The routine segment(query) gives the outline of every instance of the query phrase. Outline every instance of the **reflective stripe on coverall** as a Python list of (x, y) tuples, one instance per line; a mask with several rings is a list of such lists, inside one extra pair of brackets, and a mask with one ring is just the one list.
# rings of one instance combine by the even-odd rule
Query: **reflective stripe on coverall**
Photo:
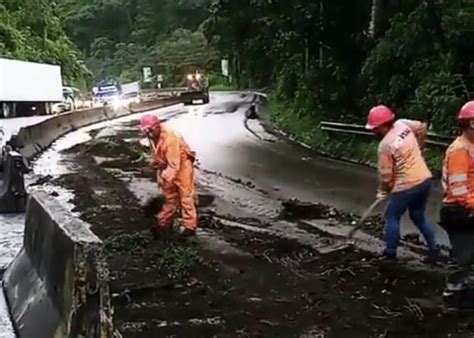
[(181, 207), (184, 228), (195, 230), (197, 226), (197, 214), (195, 202), (194, 167), (195, 154), (190, 148), (180, 135), (162, 125), (160, 137), (156, 143), (156, 147), (153, 159), (158, 168), (162, 169), (160, 177), (162, 192), (165, 199), (165, 202), (161, 211), (158, 215), (158, 222), (160, 227), (168, 227), (172, 224), (177, 208)]

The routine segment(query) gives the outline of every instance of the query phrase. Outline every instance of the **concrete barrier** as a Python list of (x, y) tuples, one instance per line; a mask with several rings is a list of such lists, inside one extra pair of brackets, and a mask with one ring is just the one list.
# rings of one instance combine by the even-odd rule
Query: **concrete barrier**
[(56, 116), (34, 125), (21, 128), (14, 140), (14, 146), (25, 158), (31, 159), (51, 145), (56, 139), (69, 132), (88, 125), (104, 121), (113, 119), (134, 113), (160, 108), (179, 103), (179, 100), (175, 98), (166, 98), (154, 101), (144, 102), (126, 109), (125, 107), (116, 109), (110, 107), (104, 108), (97, 108), (74, 111)]
[(19, 338), (113, 337), (114, 333), (108, 283), (109, 274), (101, 240), (89, 230), (89, 225), (75, 218), (56, 201), (44, 192), (34, 192), (29, 198), (27, 207), (23, 248), (5, 272), (3, 280), (3, 286), (14, 327)]
[(163, 107), (163, 102), (167, 102), (167, 105), (172, 105), (181, 103), (181, 100), (177, 97), (169, 97), (165, 99), (152, 100), (150, 101), (145, 101), (138, 104), (131, 104), (130, 106), (130, 110), (134, 113), (139, 113), (152, 110), (158, 109), (162, 107)]

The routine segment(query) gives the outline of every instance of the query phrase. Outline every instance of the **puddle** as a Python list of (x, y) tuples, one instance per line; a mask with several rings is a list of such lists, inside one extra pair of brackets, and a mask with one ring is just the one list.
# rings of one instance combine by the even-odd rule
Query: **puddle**
[(25, 218), (24, 214), (0, 214), (1, 233), (0, 240), (0, 271), (6, 268), (20, 250), (22, 246), (23, 242), (24, 222)]

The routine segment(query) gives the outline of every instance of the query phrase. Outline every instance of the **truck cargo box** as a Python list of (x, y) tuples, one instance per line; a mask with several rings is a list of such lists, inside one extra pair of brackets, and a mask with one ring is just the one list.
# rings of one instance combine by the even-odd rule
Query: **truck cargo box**
[(59, 102), (63, 100), (62, 91), (62, 84), (61, 67), (53, 65), (13, 60), (0, 58), (0, 102)]

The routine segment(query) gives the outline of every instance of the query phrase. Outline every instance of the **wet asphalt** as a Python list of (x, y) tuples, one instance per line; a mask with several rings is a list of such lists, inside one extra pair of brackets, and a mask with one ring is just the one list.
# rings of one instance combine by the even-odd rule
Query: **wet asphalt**
[[(249, 121), (247, 129), (244, 124), (246, 111), (249, 107), (249, 97), (213, 95), (209, 106), (195, 106), (187, 107), (188, 112), (178, 116), (168, 122), (171, 127), (179, 131), (198, 154), (198, 158), (204, 168), (230, 176), (253, 181), (256, 186), (270, 193), (276, 198), (295, 198), (305, 201), (318, 202), (333, 206), (339, 209), (361, 215), (374, 200), (377, 184), (376, 170), (364, 166), (326, 158), (302, 146), (276, 138), (266, 132), (257, 121)], [(442, 197), (442, 188), (437, 181), (428, 204), (427, 213), (435, 228), (437, 236), (441, 244), (448, 244), (446, 233), (436, 224)], [(232, 101), (239, 101), (243, 103), (235, 112), (224, 114), (220, 113), (219, 102), (225, 99)], [(402, 235), (417, 231), (406, 216), (402, 225)], [(383, 212), (383, 205), (374, 212)]]

